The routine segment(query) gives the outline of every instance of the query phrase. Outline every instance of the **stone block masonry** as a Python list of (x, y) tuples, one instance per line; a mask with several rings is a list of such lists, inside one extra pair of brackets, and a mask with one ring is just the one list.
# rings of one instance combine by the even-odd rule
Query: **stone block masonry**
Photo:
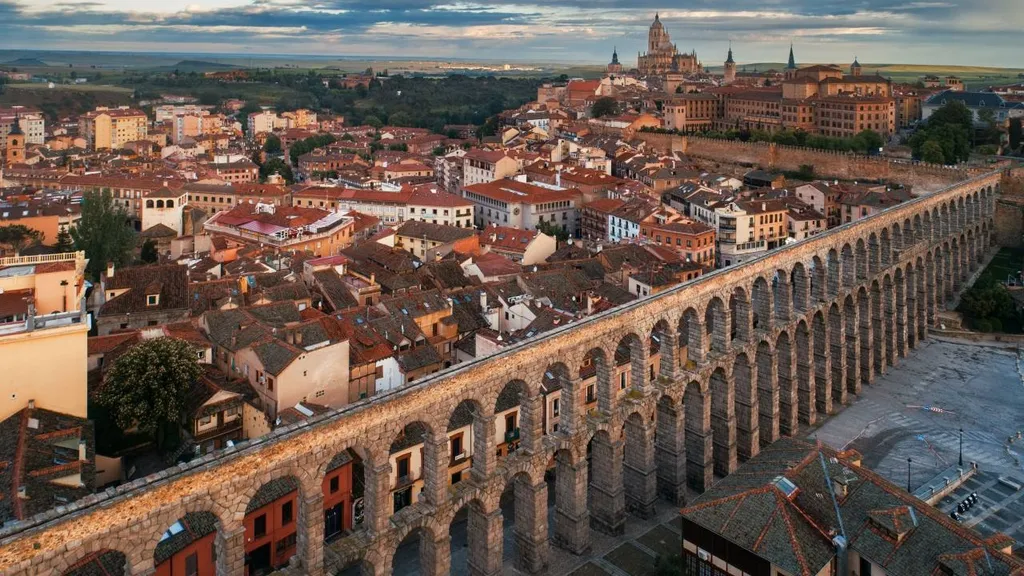
[[(658, 496), (681, 503), (683, 481), (699, 491), (780, 435), (797, 435), (799, 424), (823, 418), (831, 408), (904, 358), (994, 243), (996, 201), (1004, 176), (999, 172), (979, 176), (730, 268), (716, 271), (662, 293), (553, 330), (490, 357), (464, 363), (412, 385), (361, 402), (71, 504), (0, 531), (0, 573), (13, 576), (62, 573), (87, 555), (109, 549), (126, 555), (125, 574), (152, 574), (153, 552), (164, 531), (187, 512), (209, 511), (217, 517), (217, 573), (242, 576), (244, 569), (244, 514), (251, 497), (266, 483), (289, 475), (298, 481), (297, 564), (303, 573), (319, 576), (325, 572), (322, 515), (317, 513), (327, 466), (341, 451), (351, 450), (363, 461), (365, 494), (363, 526), (340, 543), (369, 575), (388, 574), (398, 545), (416, 530), (420, 536), (420, 570), (429, 575), (446, 574), (450, 563), (448, 529), (456, 514), (468, 513), (470, 573), (492, 575), (502, 571), (500, 496), (515, 482), (517, 565), (531, 574), (545, 571), (548, 542), (578, 553), (589, 548), (591, 529), (620, 532), (626, 514), (647, 515)], [(508, 456), (495, 456), (494, 407), (505, 387), (517, 385), (528, 420), (535, 417), (543, 383), (555, 379), (562, 385), (559, 431), (545, 436), (544, 427), (528, 424), (521, 427), (522, 447)], [(599, 409), (585, 410), (579, 372), (593, 352), (610, 359), (622, 341), (659, 345), (665, 362), (656, 381), (637, 375), (626, 390), (599, 370)], [(420, 423), (431, 441), (424, 454), (425, 498), (392, 514), (390, 447), (407, 425)], [(461, 402), (470, 402), (481, 451), (470, 478), (442, 490), (448, 469), (441, 435)], [(548, 530), (543, 477), (553, 462), (555, 478), (554, 532)]]

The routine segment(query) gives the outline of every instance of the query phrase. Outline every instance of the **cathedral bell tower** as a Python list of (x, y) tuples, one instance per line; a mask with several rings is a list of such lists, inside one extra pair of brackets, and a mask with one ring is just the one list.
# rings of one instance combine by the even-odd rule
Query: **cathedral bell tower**
[(736, 78), (736, 64), (733, 58), (733, 54), (731, 48), (731, 42), (727, 58), (724, 64), (724, 75), (723, 84), (732, 84)]
[(5, 157), (5, 163), (9, 166), (16, 164), (23, 163), (25, 159), (25, 137), (20, 127), (20, 118), (16, 117), (7, 136), (7, 143)]

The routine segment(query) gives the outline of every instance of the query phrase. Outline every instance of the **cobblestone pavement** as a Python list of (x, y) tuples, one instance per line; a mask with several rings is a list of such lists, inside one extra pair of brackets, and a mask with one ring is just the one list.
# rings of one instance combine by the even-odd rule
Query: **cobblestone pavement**
[(980, 472), (936, 505), (947, 514), (971, 492), (977, 492), (981, 500), (964, 518), (964, 523), (987, 535), (997, 531), (1009, 534), (1024, 546), (1024, 491), (1018, 491), (999, 481), (1000, 477), (1024, 486), (1024, 470), (1018, 462), (1017, 454), (1024, 451), (1024, 440), (1007, 446), (1007, 438), (1024, 429), (1024, 386), (1021, 373), (1022, 360), (1015, 348), (1001, 348), (929, 339), (894, 370), (878, 378), (874, 385), (864, 387), (859, 397), (843, 411), (829, 419), (808, 435), (838, 448), (849, 447), (857, 449), (864, 457), (863, 464), (900, 486), (907, 486), (910, 457), (910, 486), (916, 489), (959, 460), (959, 428), (963, 428), (963, 457), (965, 464), (976, 462)]

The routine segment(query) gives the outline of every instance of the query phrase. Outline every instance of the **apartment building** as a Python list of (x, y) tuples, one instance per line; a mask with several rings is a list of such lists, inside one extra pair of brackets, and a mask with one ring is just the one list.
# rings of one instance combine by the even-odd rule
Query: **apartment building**
[(533, 230), (545, 223), (567, 231), (575, 237), (579, 229), (578, 209), (582, 203), (582, 195), (577, 189), (565, 189), (548, 185), (539, 185), (511, 179), (502, 180), (466, 186), (462, 189), (463, 197), (474, 203), (476, 226), (482, 228), (494, 225), (505, 226), (527, 230)]
[(124, 106), (116, 108), (99, 107), (95, 110), (82, 115), (79, 119), (79, 135), (86, 138), (89, 147), (95, 150), (108, 149), (121, 149), (129, 142), (147, 139), (148, 131), (148, 118), (144, 112)]

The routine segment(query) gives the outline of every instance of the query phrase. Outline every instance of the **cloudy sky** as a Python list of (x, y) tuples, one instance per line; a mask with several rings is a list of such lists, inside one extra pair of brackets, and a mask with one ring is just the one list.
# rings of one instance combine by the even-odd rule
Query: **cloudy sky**
[(798, 61), (848, 63), (855, 55), (863, 62), (1013, 66), (1024, 67), (1024, 15), (1023, 0), (931, 0), (900, 2), (893, 0), (692, 0), (675, 4), (661, 0), (453, 0), (159, 0), (0, 0), (0, 48), (19, 48), (126, 51), (398, 56), (439, 58), (458, 57), (515, 61), (607, 62), (615, 45), (624, 64), (635, 64), (636, 52), (644, 48), (647, 30), (657, 10), (681, 52), (695, 49), (700, 59), (710, 65), (720, 65), (731, 39), (737, 62), (783, 62), (793, 41)]

